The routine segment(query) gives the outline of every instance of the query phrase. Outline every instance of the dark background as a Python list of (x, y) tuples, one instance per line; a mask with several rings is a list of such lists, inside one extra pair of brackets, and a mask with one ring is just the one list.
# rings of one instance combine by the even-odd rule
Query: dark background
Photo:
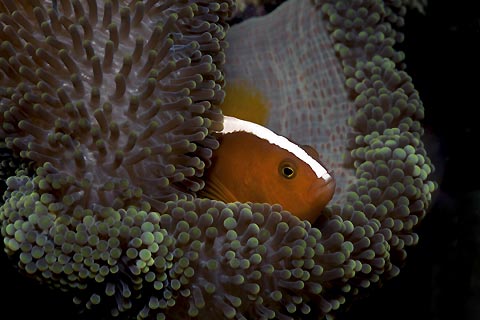
[[(411, 75), (425, 106), (425, 140), (437, 169), (436, 174), (440, 185), (430, 211), (418, 229), (420, 243), (408, 251), (408, 261), (399, 276), (387, 282), (383, 288), (373, 291), (371, 296), (355, 304), (341, 319), (436, 320), (450, 319), (463, 320), (480, 320), (480, 183), (480, 156), (476, 154), (480, 136), (479, 119), (476, 114), (479, 104), (477, 99), (480, 85), (480, 7), (473, 1), (431, 1), (424, 15), (413, 11), (408, 12), (404, 29), (405, 41), (399, 48), (406, 53), (407, 72)], [(75, 314), (70, 295), (48, 290), (17, 274), (13, 268), (6, 266), (7, 260), (4, 253), (0, 251), (0, 307), (2, 311), (11, 310), (18, 319), (40, 318), (57, 319), (72, 319)]]

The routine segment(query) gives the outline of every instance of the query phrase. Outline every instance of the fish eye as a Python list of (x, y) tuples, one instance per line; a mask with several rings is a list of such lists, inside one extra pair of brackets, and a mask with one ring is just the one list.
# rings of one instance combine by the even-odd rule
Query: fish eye
[(288, 179), (292, 179), (295, 175), (296, 173), (295, 169), (292, 164), (288, 163), (282, 163), (279, 168), (280, 174), (284, 177)]

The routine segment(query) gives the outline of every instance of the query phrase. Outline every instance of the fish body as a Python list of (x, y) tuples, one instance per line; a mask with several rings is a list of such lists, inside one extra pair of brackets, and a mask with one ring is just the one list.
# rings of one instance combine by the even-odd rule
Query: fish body
[(224, 120), (224, 129), (217, 135), (221, 146), (213, 152), (212, 165), (205, 172), (205, 187), (198, 195), (227, 202), (251, 202), (279, 204), (285, 209), (300, 218), (313, 222), (333, 196), (335, 185), (335, 180), (329, 171), (315, 158), (319, 154), (312, 148), (305, 150), (285, 137), (278, 135), (269, 129), (258, 124), (225, 115)]

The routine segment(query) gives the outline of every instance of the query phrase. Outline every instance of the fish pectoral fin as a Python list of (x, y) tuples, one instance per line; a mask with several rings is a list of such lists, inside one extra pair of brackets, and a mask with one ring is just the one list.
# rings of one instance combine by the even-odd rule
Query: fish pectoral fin
[(200, 197), (203, 197), (215, 200), (219, 200), (227, 203), (236, 202), (237, 200), (235, 197), (228, 189), (219, 179), (214, 176), (210, 176), (205, 182), (205, 187), (196, 194)]

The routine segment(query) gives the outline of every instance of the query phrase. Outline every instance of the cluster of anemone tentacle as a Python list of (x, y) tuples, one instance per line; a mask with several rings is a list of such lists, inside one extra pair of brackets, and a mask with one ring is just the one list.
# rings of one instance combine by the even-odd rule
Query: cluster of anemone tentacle
[(348, 299), (385, 277), (395, 276), (406, 255), (405, 248), (418, 242), (413, 228), (423, 218), (435, 185), (427, 179), (432, 167), (421, 141), (423, 107), (407, 73), (398, 69), (403, 55), (392, 48), (401, 38), (390, 23), (401, 23), (404, 7), (401, 1), (313, 1), (326, 19), (311, 23), (326, 23), (357, 111), (350, 124), (354, 131), (348, 146), (354, 180), (345, 196), (345, 204), (330, 206), (316, 226), (299, 220), (276, 205), (244, 203), (229, 204), (195, 197), (195, 192), (203, 188), (202, 173), (218, 143), (209, 133), (221, 128), (222, 115), (218, 107), (223, 98), (225, 36), (234, 2), (193, 0), (104, 1), (90, 0), (32, 2), (1, 0), (0, 5), (0, 155), (2, 175), (8, 176), (0, 214), (1, 232), (6, 253), (16, 260), (21, 271), (55, 288), (74, 292), (74, 302), (96, 312), (107, 309), (110, 315), (146, 319), (198, 318), (283, 319), (332, 316)]

